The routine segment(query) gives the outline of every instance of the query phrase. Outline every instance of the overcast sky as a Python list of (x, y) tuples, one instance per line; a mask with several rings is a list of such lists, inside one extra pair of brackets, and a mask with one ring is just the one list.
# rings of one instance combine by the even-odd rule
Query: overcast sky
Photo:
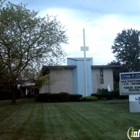
[(69, 39), (68, 45), (63, 45), (64, 50), (65, 50), (69, 57), (83, 57), (83, 52), (80, 51), (80, 47), (83, 46), (83, 28), (85, 28), (86, 46), (89, 46), (89, 51), (86, 53), (87, 57), (93, 57), (93, 64), (98, 65), (107, 64), (113, 60), (115, 60), (114, 54), (112, 52), (111, 47), (116, 36), (120, 32), (124, 29), (128, 29), (132, 28), (140, 31), (140, 0), (11, 0), (11, 2), (17, 4), (21, 2), (25, 4), (28, 4), (27, 8), (38, 11), (40, 16), (44, 17), (47, 14), (51, 15), (58, 16), (57, 18), (65, 27), (67, 31), (67, 35)]

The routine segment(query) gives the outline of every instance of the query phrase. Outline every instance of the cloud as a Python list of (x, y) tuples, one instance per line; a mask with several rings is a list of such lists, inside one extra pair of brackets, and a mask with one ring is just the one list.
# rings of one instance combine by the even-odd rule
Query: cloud
[[(87, 52), (87, 57), (93, 57), (94, 63), (95, 64), (106, 64), (114, 59), (115, 59), (113, 54), (112, 53), (111, 47), (115, 38), (119, 32), (120, 32), (124, 29), (134, 28), (135, 29), (140, 29), (140, 20), (138, 20), (138, 16), (126, 16), (119, 14), (112, 14), (100, 15), (100, 14), (96, 15), (97, 14), (93, 12), (92, 13), (88, 12), (85, 14), (88, 16), (83, 16), (84, 12), (82, 11), (70, 9), (61, 9), (57, 8), (59, 9), (48, 9), (44, 11), (43, 11), (39, 14), (43, 15), (47, 13), (51, 15), (58, 15), (57, 19), (61, 21), (62, 24), (66, 26), (67, 32), (67, 34), (69, 38), (69, 44), (67, 45), (63, 45), (63, 48), (66, 50), (67, 54), (71, 54), (67, 57), (83, 57), (83, 52), (80, 51), (80, 48), (83, 44), (83, 28), (85, 28), (86, 35), (86, 45), (89, 46), (89, 52)], [(95, 18), (94, 17), (96, 14)]]
[[(19, 0), (18, 2), (29, 3), (27, 7), (40, 11), (39, 14), (41, 16), (45, 16), (46, 14), (53, 15), (58, 15), (57, 19), (64, 25), (67, 30), (67, 34), (69, 38), (69, 45), (62, 45), (66, 52), (69, 56), (67, 57), (83, 57), (83, 52), (80, 51), (80, 48), (83, 44), (83, 28), (85, 28), (86, 38), (86, 45), (89, 46), (89, 50), (87, 53), (87, 57), (93, 57), (94, 64), (106, 64), (114, 59), (114, 55), (112, 53), (111, 47), (116, 36), (120, 32), (124, 29), (128, 29), (131, 28), (140, 30), (140, 21), (139, 17), (140, 11), (140, 1), (138, 0), (95, 0), (97, 1), (89, 0), (60, 0), (36, 1), (36, 2), (32, 0), (28, 1)], [(12, 0), (10, 1), (16, 1)]]
[(64, 9), (69, 9), (82, 11), (87, 12), (92, 12), (102, 14), (120, 14), (129, 15), (133, 14), (139, 15), (140, 11), (140, 1), (138, 0), (46, 0), (48, 1), (43, 0), (39, 1), (30, 0), (9, 0), (14, 3), (19, 3), (21, 2), (25, 4), (26, 3), (28, 3), (28, 7), (29, 7), (38, 11), (42, 11), (43, 10), (52, 8), (53, 9), (59, 9), (57, 8)]

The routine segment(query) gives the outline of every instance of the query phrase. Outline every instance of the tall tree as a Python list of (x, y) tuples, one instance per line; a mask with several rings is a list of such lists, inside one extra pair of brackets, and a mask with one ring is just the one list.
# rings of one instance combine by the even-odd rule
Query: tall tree
[[(62, 43), (67, 43), (67, 39), (66, 32), (64, 28), (61, 24), (62, 23), (58, 22), (56, 18), (48, 15), (47, 16), (42, 18), (38, 16), (38, 12), (34, 11), (35, 10), (31, 11), (31, 10), (26, 8), (26, 5), (20, 4), (16, 5), (9, 2), (3, 4), (1, 0), (0, 7), (0, 57), (2, 65), (5, 68), (6, 72), (3, 76), (4, 78), (4, 83), (10, 85), (12, 90), (12, 103), (16, 103), (16, 99), (15, 94), (17, 84), (19, 84), (19, 78), (24, 77), (25, 69), (26, 71), (30, 69), (31, 69), (37, 65), (35, 64), (41, 64), (45, 63), (45, 65), (53, 65), (59, 62), (59, 60), (64, 58), (65, 54), (61, 46)], [(1, 70), (0, 73), (2, 73)]]
[[(113, 70), (113, 77), (116, 83), (117, 82), (118, 84), (119, 80), (119, 72), (120, 72), (122, 67), (121, 67), (121, 63), (114, 60), (109, 63), (107, 64), (110, 65), (117, 65), (118, 67), (114, 67)], [(119, 67), (119, 66), (120, 66), (120, 67)]]
[(114, 45), (112, 47), (113, 53), (114, 53), (117, 60), (117, 61), (121, 62), (122, 65), (123, 63), (123, 67), (129, 71), (139, 71), (140, 69), (139, 64), (140, 66), (140, 47), (139, 32), (138, 30), (130, 29), (126, 30), (122, 30), (122, 32), (117, 34), (117, 36), (114, 41)]

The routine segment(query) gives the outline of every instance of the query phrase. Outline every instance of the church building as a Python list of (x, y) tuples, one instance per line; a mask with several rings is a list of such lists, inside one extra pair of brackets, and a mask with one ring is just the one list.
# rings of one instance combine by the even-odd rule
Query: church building
[[(93, 58), (86, 58), (86, 62), (87, 82), (87, 87), (86, 89), (85, 82), (85, 73), (84, 62), (84, 58), (67, 58), (67, 65), (55, 66), (51, 66), (47, 67), (47, 66), (44, 68), (48, 69), (49, 73), (49, 78), (46, 79), (47, 84), (44, 85), (40, 88), (39, 93), (44, 93), (48, 92), (53, 93), (66, 92), (72, 94), (81, 94), (84, 96), (90, 96), (93, 93), (97, 93), (97, 90), (102, 88), (106, 89), (108, 85), (110, 86), (111, 90), (114, 90), (113, 77), (113, 68), (118, 68), (121, 66), (113, 65), (93, 65)], [(86, 95), (86, 91), (87, 91), (87, 95)]]

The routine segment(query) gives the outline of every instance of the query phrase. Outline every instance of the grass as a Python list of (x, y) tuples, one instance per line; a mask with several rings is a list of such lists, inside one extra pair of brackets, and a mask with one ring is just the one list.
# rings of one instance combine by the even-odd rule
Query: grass
[(0, 140), (128, 140), (126, 133), (128, 129), (132, 126), (137, 129), (140, 129), (140, 113), (129, 113), (129, 105), (127, 100), (123, 101), (120, 101), (115, 104), (116, 101), (111, 101), (106, 103), (105, 101), (89, 102), (78, 102), (56, 103), (38, 103), (33, 100), (35, 99), (22, 99), (17, 101), (18, 105), (11, 105), (9, 101), (0, 101)]

